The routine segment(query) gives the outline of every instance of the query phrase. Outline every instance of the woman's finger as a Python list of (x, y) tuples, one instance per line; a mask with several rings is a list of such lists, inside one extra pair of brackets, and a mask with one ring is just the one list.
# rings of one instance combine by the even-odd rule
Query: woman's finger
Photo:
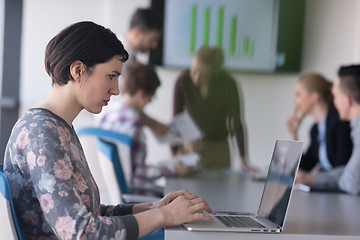
[(193, 212), (206, 211), (210, 213), (213, 212), (209, 205), (207, 204), (205, 200), (201, 198), (199, 198), (191, 200), (192, 210)]

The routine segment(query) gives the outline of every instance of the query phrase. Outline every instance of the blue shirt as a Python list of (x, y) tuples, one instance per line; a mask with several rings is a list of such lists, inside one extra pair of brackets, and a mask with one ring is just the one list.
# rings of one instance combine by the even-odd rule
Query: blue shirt
[(318, 135), (319, 149), (318, 151), (320, 164), (323, 169), (327, 171), (333, 168), (328, 158), (327, 152), (326, 139), (326, 128), (327, 116), (327, 112), (326, 114), (321, 122), (317, 125), (318, 129)]
[(319, 172), (315, 174), (316, 186), (321, 188), (328, 189), (341, 189), (341, 190), (354, 195), (360, 194), (360, 113), (351, 123), (351, 135), (353, 143), (353, 149), (352, 154), (346, 166), (337, 167), (329, 171), (325, 172)]

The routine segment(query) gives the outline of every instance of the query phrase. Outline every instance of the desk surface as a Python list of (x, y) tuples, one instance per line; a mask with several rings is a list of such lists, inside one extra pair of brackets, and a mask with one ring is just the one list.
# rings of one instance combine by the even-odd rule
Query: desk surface
[[(165, 232), (166, 239), (221, 239), (231, 239), (238, 238), (240, 234), (246, 236), (246, 239), (267, 239), (271, 238), (282, 239), (289, 239), (291, 234), (291, 239), (338, 239), (340, 235), (342, 239), (359, 239), (360, 233), (360, 197), (337, 193), (307, 193), (294, 190), (291, 200), (284, 228), (284, 232), (279, 234), (233, 233), (223, 233), (189, 232), (180, 227), (174, 228), (167, 228)], [(234, 174), (229, 175), (212, 173), (214, 174), (205, 174), (196, 178), (181, 178), (167, 179), (166, 192), (181, 189), (186, 189), (202, 197), (207, 201), (214, 211), (238, 211), (257, 212), (263, 189), (264, 183), (252, 180), (249, 176)]]

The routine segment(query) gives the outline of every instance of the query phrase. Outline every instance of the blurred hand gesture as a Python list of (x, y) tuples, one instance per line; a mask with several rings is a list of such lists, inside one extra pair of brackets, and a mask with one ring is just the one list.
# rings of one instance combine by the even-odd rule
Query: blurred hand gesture
[(301, 114), (300, 110), (296, 107), (294, 107), (294, 109), (291, 115), (287, 118), (286, 122), (289, 133), (291, 139), (296, 140), (297, 138), (297, 131), (299, 127), (300, 126), (304, 116)]

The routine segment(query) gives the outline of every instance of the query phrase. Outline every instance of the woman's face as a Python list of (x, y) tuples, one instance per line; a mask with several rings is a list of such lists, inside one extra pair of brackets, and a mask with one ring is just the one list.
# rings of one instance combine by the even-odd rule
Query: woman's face
[(83, 108), (92, 113), (100, 113), (103, 107), (107, 105), (112, 95), (117, 95), (120, 93), (119, 86), (119, 77), (122, 71), (123, 63), (120, 56), (114, 56), (109, 62), (101, 63), (96, 65), (88, 71), (88, 73), (84, 74), (79, 91), (79, 101)]
[(307, 90), (302, 82), (297, 82), (296, 86), (295, 87), (295, 95), (294, 102), (295, 106), (302, 114), (303, 115), (307, 115), (311, 110), (315, 103), (315, 93), (312, 93)]
[(193, 59), (190, 71), (190, 75), (194, 85), (198, 86), (201, 84), (208, 82), (211, 76), (211, 69), (206, 65), (199, 61), (197, 57), (193, 57), (195, 58)]

